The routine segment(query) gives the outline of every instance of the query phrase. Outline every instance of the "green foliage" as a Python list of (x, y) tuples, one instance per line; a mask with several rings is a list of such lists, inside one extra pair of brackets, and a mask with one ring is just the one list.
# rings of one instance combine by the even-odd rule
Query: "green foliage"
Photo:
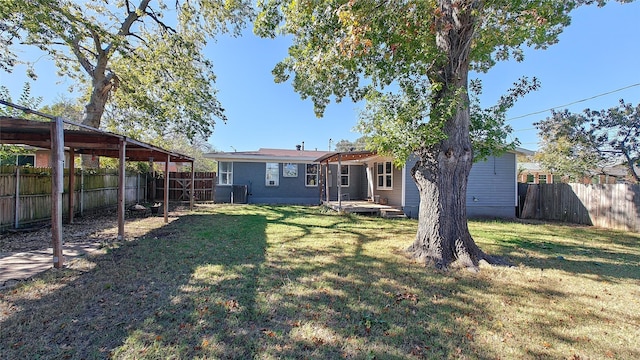
[(40, 112), (63, 118), (63, 119), (72, 121), (78, 123), (82, 121), (83, 112), (83, 108), (81, 103), (82, 99), (73, 99), (65, 97), (60, 96), (55, 100), (53, 104), (43, 106), (39, 110)]
[(140, 121), (143, 128), (152, 128), (159, 132), (179, 131), (190, 137), (198, 135), (207, 137), (212, 131), (216, 118), (226, 120), (222, 107), (217, 100), (211, 63), (202, 57), (202, 52), (209, 38), (221, 33), (238, 35), (245, 22), (252, 17), (253, 9), (249, 0), (181, 1), (174, 2), (141, 0), (136, 5), (134, 1), (106, 1), (94, 2), (39, 0), (28, 1), (16, 0), (5, 0), (0, 8), (0, 16), (3, 20), (0, 35), (3, 56), (0, 61), (8, 69), (16, 61), (4, 60), (15, 56), (15, 43), (6, 39), (19, 38), (20, 42), (38, 48), (53, 58), (60, 74), (71, 78), (88, 89), (87, 105), (83, 123), (98, 127), (106, 105), (110, 100), (117, 107), (135, 117), (117, 119), (124, 122)]
[[(31, 96), (31, 87), (30, 83), (26, 82), (23, 86), (22, 92), (19, 97), (15, 102), (12, 99), (11, 94), (8, 88), (4, 86), (0, 86), (0, 99), (30, 109), (37, 109), (39, 105), (42, 101), (42, 97), (35, 97)], [(16, 164), (17, 155), (29, 153), (24, 147), (13, 145), (0, 144), (0, 164)], [(38, 120), (43, 119), (31, 114), (26, 114), (22, 111), (12, 107), (0, 105), (0, 116), (23, 118)]]
[(497, 156), (506, 151), (515, 149), (520, 142), (516, 139), (509, 143), (508, 138), (513, 129), (506, 122), (506, 114), (508, 110), (514, 106), (518, 98), (522, 97), (531, 91), (537, 90), (540, 85), (536, 78), (530, 79), (523, 77), (513, 84), (513, 88), (509, 89), (507, 94), (500, 97), (497, 104), (488, 108), (481, 108), (479, 101), (479, 96), (481, 93), (481, 84), (479, 80), (471, 81), (470, 131), (474, 152), (474, 161), (481, 161), (490, 156)]
[[(569, 12), (579, 5), (596, 3), (602, 5), (607, 1), (577, 0), (568, 1), (546, 0), (514, 1), (510, 0), (482, 1), (409, 0), (373, 1), (335, 0), (302, 1), (293, 0), (258, 0), (259, 13), (255, 23), (255, 33), (261, 36), (292, 35), (293, 43), (289, 50), (289, 56), (276, 65), (273, 71), (277, 83), (292, 79), (293, 88), (304, 98), (310, 98), (314, 104), (316, 115), (321, 116), (332, 99), (339, 102), (348, 97), (355, 101), (366, 99), (368, 103), (358, 126), (372, 141), (377, 150), (404, 158), (417, 148), (427, 148), (449, 137), (454, 130), (468, 135), (468, 125), (464, 123), (445, 130), (445, 124), (457, 115), (469, 111), (466, 80), (469, 70), (486, 71), (498, 61), (512, 59), (523, 60), (523, 47), (545, 48), (557, 42), (562, 29), (570, 23)], [(502, 120), (489, 120), (489, 115), (505, 108), (504, 103), (487, 110), (477, 109), (472, 135), (481, 136), (478, 154), (482, 158), (489, 153), (485, 148), (505, 148), (499, 141), (509, 129), (501, 125)]]
[[(9, 89), (5, 85), (0, 85), (0, 99), (30, 109), (37, 109), (42, 101), (42, 97), (33, 97), (31, 94), (31, 86), (29, 82), (25, 82), (21, 93), (18, 99), (14, 102)], [(27, 114), (20, 110), (9, 106), (0, 105), (0, 116), (34, 119), (43, 119), (30, 114)]]
[(335, 151), (340, 152), (358, 151), (362, 151), (367, 150), (367, 145), (368, 139), (364, 136), (357, 139), (353, 142), (349, 141), (350, 140), (343, 139), (337, 142), (335, 147)]
[(539, 128), (542, 139), (541, 149), (537, 155), (537, 159), (545, 168), (558, 174), (579, 177), (592, 171), (596, 171), (605, 167), (622, 163), (627, 165), (630, 173), (636, 180), (640, 181), (636, 166), (640, 163), (640, 105), (634, 106), (621, 100), (619, 106), (607, 110), (593, 111), (589, 109), (585, 109), (582, 114), (574, 114), (566, 110), (559, 112), (552, 112), (552, 116), (535, 124)]

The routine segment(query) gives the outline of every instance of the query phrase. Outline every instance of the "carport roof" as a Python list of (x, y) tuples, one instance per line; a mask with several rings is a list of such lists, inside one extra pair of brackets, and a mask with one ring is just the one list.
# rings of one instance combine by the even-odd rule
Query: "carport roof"
[[(124, 141), (126, 145), (126, 158), (130, 161), (150, 161), (151, 157), (155, 161), (164, 162), (169, 155), (171, 162), (193, 162), (194, 158), (167, 150), (124, 136), (104, 131), (63, 119), (64, 125), (64, 147), (73, 148), (76, 153), (107, 157), (118, 158), (120, 142)], [(53, 122), (47, 121), (37, 121), (20, 118), (0, 116), (0, 144), (20, 144), (51, 149), (51, 130)]]

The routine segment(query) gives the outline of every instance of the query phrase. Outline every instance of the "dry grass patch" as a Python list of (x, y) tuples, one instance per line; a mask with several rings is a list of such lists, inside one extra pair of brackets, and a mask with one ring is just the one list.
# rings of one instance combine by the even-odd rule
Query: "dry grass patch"
[(512, 268), (484, 268), (477, 274), (461, 271), (441, 273), (409, 260), (402, 251), (413, 241), (416, 221), (338, 215), (318, 208), (290, 206), (232, 206), (206, 205), (115, 249), (87, 259), (94, 265), (45, 273), (33, 281), (0, 294), (0, 358), (110, 358), (401, 359), (467, 358), (474, 359), (622, 359), (639, 358), (640, 235), (553, 224), (532, 225), (506, 222), (472, 221), (469, 226), (479, 245), (492, 254), (504, 256), (518, 265)]

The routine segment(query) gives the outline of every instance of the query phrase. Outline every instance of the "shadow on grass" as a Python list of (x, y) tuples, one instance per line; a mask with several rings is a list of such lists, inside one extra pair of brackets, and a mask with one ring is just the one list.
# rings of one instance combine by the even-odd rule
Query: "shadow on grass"
[[(188, 357), (196, 353), (207, 344), (206, 336), (216, 333), (216, 319), (231, 313), (250, 319), (255, 310), (257, 271), (264, 258), (266, 241), (264, 217), (248, 215), (234, 216), (196, 214), (185, 216), (149, 233), (145, 237), (132, 242), (128, 242), (106, 254), (88, 258), (96, 267), (85, 272), (66, 269), (61, 271), (51, 270), (39, 277), (30, 290), (24, 289), (25, 296), (12, 302), (13, 314), (1, 322), (0, 358), (68, 358), (81, 359), (116, 357), (144, 357), (153, 349), (172, 348), (179, 357)], [(235, 353), (227, 348), (248, 349), (237, 353), (241, 358), (251, 346), (243, 339), (234, 340), (227, 334), (219, 346), (220, 353)], [(203, 267), (217, 267), (221, 273), (232, 272), (235, 277), (229, 279), (212, 277), (211, 282), (198, 280)], [(52, 284), (55, 290), (46, 292), (38, 290), (39, 283)], [(229, 324), (221, 328), (233, 328)]]
[[(504, 226), (492, 228), (491, 233), (474, 234), (474, 238), (485, 237), (490, 239), (501, 254), (516, 263), (539, 269), (556, 269), (579, 275), (589, 276), (596, 275), (602, 280), (615, 282), (626, 279), (640, 279), (640, 251), (638, 247), (640, 243), (640, 236), (630, 233), (562, 224), (538, 224), (534, 226), (529, 226), (526, 232), (521, 231), (515, 232), (509, 226), (520, 226), (516, 223), (503, 223)], [(477, 222), (481, 224), (490, 224), (490, 222)]]
[[(564, 296), (555, 284), (544, 285), (533, 297), (530, 288), (516, 286), (498, 288), (486, 278), (456, 273), (441, 273), (424, 268), (402, 255), (415, 233), (415, 220), (390, 220), (323, 213), (315, 208), (280, 206), (225, 206), (187, 215), (134, 241), (89, 260), (97, 265), (85, 272), (70, 270), (48, 272), (36, 283), (0, 298), (11, 299), (14, 312), (1, 323), (0, 358), (121, 358), (334, 359), (338, 358), (371, 359), (471, 358), (490, 359), (504, 356), (485, 339), (478, 341), (488, 333), (500, 333), (491, 319), (502, 319), (525, 305), (526, 301), (546, 301)], [(523, 326), (547, 336), (560, 338), (565, 335), (549, 323), (547, 316)], [(544, 348), (518, 349), (513, 358), (548, 356)], [(581, 314), (580, 322), (604, 321), (603, 314)], [(504, 310), (497, 311), (490, 303), (495, 296), (504, 298)], [(407, 238), (407, 243), (396, 243), (398, 238)], [(42, 292), (46, 285), (54, 290)], [(558, 314), (560, 320), (570, 314)]]

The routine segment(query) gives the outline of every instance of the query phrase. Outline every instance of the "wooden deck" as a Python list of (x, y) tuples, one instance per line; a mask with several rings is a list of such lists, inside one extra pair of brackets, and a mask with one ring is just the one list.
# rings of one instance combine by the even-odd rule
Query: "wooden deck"
[(337, 201), (323, 202), (324, 205), (336, 211), (341, 211), (347, 213), (352, 213), (373, 215), (388, 218), (405, 217), (404, 213), (400, 207), (378, 204), (372, 202), (364, 201), (344, 200), (340, 203)]

